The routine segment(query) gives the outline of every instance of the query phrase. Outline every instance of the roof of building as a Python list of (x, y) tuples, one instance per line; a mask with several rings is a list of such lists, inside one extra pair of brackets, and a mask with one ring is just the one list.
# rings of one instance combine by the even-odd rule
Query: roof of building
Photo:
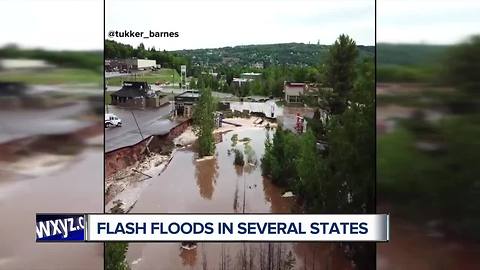
[(184, 97), (195, 98), (199, 98), (200, 96), (200, 92), (196, 90), (188, 90), (184, 92), (183, 92), (176, 96), (177, 97)]
[(285, 86), (292, 87), (305, 87), (306, 83), (296, 82), (287, 82), (286, 81)]
[(135, 97), (146, 96), (147, 92), (149, 88), (148, 83), (144, 81), (124, 81), (121, 89), (113, 93), (112, 96), (125, 97)]
[(236, 82), (247, 82), (252, 81), (252, 79), (246, 78), (233, 78), (233, 80), (231, 81)]
[(243, 75), (246, 76), (244, 75), (249, 76), (259, 76), (263, 74), (261, 73), (248, 72), (246, 73), (242, 73), (239, 75)]

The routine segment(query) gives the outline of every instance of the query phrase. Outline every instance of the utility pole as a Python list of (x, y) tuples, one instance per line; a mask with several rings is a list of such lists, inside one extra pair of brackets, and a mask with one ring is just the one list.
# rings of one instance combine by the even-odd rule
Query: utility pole
[(144, 139), (143, 135), (139, 126), (136, 118), (133, 112), (134, 111), (131, 111), (132, 117), (133, 117), (139, 132), (142, 139), (142, 140)]
[[(140, 135), (142, 139), (143, 142), (144, 138), (138, 123), (136, 118), (132, 110), (131, 113), (133, 117), (137, 127)], [(149, 154), (150, 154), (150, 151), (148, 147), (149, 142), (147, 142), (146, 149)]]
[[(104, 101), (105, 99), (107, 88), (107, 80), (105, 77), (104, 81), (105, 79), (104, 84)], [(108, 108), (108, 104), (105, 103), (106, 113), (109, 113)]]
[[(244, 183), (244, 187), (243, 202), (243, 214), (245, 214), (246, 198), (246, 181), (245, 176), (242, 172)], [(242, 169), (243, 171), (243, 166)]]

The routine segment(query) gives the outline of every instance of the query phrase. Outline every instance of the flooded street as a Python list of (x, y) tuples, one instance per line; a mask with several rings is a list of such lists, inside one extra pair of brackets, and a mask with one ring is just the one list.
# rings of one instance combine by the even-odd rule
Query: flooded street
[[(286, 191), (273, 185), (270, 180), (261, 176), (260, 159), (264, 152), (264, 144), (266, 136), (266, 129), (249, 127), (231, 131), (222, 135), (222, 141), (216, 145), (215, 159), (196, 161), (195, 152), (188, 148), (177, 150), (170, 164), (162, 174), (152, 179), (151, 185), (143, 192), (131, 213), (290, 213), (294, 205), (294, 198), (285, 198), (281, 195)], [(350, 269), (350, 263), (336, 245), (329, 244), (283, 243), (199, 243), (198, 248), (190, 251), (182, 250), (179, 243), (130, 243), (127, 258), (132, 269), (260, 269), (261, 265), (282, 266), (278, 269), (290, 269), (285, 265), (290, 265), (295, 269)], [(248, 137), (251, 140), (247, 143), (254, 149), (253, 162), (246, 162), (244, 168), (233, 166), (234, 155), (231, 151), (233, 143), (231, 139), (234, 134), (238, 134), (238, 141), (234, 147), (243, 151)]]
[(271, 118), (276, 118), (278, 123), (281, 123), (284, 128), (294, 131), (297, 119), (296, 120), (297, 113), (304, 117), (313, 117), (314, 109), (309, 107), (289, 106), (282, 106), (277, 104), (275, 100), (269, 100), (265, 102), (230, 102), (230, 109), (232, 110), (241, 111), (246, 110), (251, 113), (262, 113)]

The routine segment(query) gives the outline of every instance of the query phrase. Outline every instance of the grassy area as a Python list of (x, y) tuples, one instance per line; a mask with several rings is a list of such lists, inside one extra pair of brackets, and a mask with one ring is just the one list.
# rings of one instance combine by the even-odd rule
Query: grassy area
[(104, 100), (105, 104), (110, 105), (111, 103), (111, 92), (105, 91), (105, 96)]
[(108, 85), (116, 86), (120, 86), (124, 80), (131, 80), (146, 81), (150, 84), (153, 84), (158, 81), (162, 83), (167, 82), (173, 82), (174, 78), (176, 83), (180, 82), (180, 76), (176, 70), (172, 69), (163, 69), (151, 72), (146, 74), (142, 74), (135, 76), (131, 75), (123, 77), (116, 77), (108, 79)]
[(57, 69), (23, 71), (4, 71), (0, 72), (0, 81), (21, 82), (28, 84), (43, 84), (47, 85), (62, 84), (95, 84), (102, 85), (102, 74), (91, 70), (68, 68), (59, 68)]
[(377, 80), (380, 82), (409, 82), (411, 83), (432, 82), (435, 80), (435, 76), (439, 74), (440, 72), (439, 68), (435, 68), (427, 66), (411, 66), (389, 65), (378, 65), (377, 68)]

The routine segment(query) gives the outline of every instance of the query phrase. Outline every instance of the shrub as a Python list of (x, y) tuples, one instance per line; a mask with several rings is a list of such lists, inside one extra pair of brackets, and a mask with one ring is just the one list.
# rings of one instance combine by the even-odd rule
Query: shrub
[(234, 161), (234, 165), (243, 166), (244, 166), (245, 160), (244, 162), (244, 157), (243, 153), (239, 150), (237, 149), (232, 150), (234, 151), (235, 156)]

